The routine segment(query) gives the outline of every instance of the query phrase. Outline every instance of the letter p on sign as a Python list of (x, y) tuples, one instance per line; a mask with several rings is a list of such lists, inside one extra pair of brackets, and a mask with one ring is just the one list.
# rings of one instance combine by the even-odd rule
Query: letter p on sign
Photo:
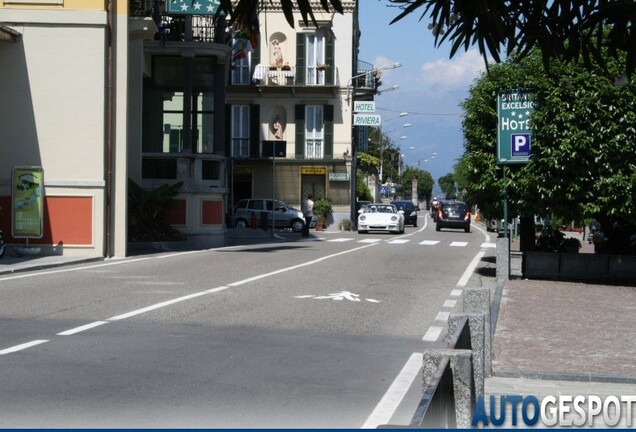
[(511, 134), (511, 146), (512, 144), (511, 153), (512, 156), (530, 156), (530, 134)]

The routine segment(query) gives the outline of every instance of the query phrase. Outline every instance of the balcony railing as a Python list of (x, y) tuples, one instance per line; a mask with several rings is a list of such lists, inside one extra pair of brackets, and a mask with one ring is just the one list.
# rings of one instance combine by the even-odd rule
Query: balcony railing
[(304, 71), (302, 78), (297, 74), (297, 68), (293, 66), (281, 67), (276, 67), (259, 64), (255, 66), (251, 69), (245, 66), (233, 66), (231, 73), (231, 84), (236, 85), (281, 86), (330, 86), (334, 85), (333, 80), (329, 80), (326, 71), (327, 70), (308, 67)]
[[(155, 36), (155, 40), (168, 41), (183, 41), (187, 39), (186, 30), (186, 17), (182, 16), (169, 16), (165, 14), (165, 0), (131, 0), (129, 8), (129, 13), (131, 17), (152, 17), (159, 31)], [(191, 17), (192, 19), (192, 40), (196, 42), (205, 42), (209, 43), (214, 42), (215, 38), (216, 17), (205, 15), (195, 15)]]

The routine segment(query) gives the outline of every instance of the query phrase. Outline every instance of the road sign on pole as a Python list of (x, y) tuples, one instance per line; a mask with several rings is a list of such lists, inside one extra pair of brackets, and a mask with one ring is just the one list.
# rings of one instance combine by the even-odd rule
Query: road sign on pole
[(498, 146), (497, 163), (501, 165), (504, 164), (520, 164), (528, 162), (531, 154), (531, 145), (533, 133), (531, 121), (531, 117), (536, 106), (534, 99), (534, 93), (527, 89), (518, 89), (514, 90), (501, 90), (498, 94), (497, 100), (498, 120)]
[(381, 116), (374, 114), (353, 114), (353, 126), (381, 126)]

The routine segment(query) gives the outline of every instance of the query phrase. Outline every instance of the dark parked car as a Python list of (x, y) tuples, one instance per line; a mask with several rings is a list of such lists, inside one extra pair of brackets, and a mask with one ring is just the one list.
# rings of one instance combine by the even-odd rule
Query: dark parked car
[(436, 226), (436, 231), (440, 231), (441, 228), (459, 228), (464, 229), (466, 233), (470, 232), (471, 213), (466, 203), (462, 201), (452, 200), (441, 200), (437, 213)]
[(405, 224), (412, 225), (413, 227), (417, 227), (418, 208), (410, 201), (406, 200), (395, 200), (391, 204), (395, 205), (398, 210), (402, 210), (404, 212)]

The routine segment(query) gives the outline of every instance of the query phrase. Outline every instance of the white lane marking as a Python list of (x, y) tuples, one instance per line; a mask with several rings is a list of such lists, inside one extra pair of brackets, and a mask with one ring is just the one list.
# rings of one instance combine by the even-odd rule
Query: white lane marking
[(439, 241), (430, 240), (426, 240), (419, 243), (421, 245), (435, 245), (439, 243)]
[(3, 355), (16, 352), (41, 344), (48, 342), (50, 341), (48, 340), (36, 340), (29, 342), (11, 347), (3, 350), (0, 350), (0, 355)]
[(485, 254), (485, 251), (480, 251), (473, 259), (458, 282), (456, 286), (460, 288), (465, 287), (467, 283), (474, 271), (476, 267), (482, 258)]
[(395, 239), (387, 242), (390, 244), (404, 244), (409, 242), (411, 240), (407, 239)]
[(359, 240), (358, 243), (376, 243), (381, 241), (381, 239), (362, 239), (364, 240)]
[(443, 311), (438, 313), (435, 319), (437, 321), (448, 321), (450, 314), (450, 312), (443, 312)]
[(463, 291), (462, 289), (453, 289), (450, 294), (450, 296), (455, 297), (460, 297)]
[(419, 375), (423, 360), (423, 353), (412, 353), (404, 366), (389, 388), (366, 421), (361, 427), (363, 429), (375, 429), (380, 425), (388, 423), (401, 403), (413, 382)]
[(345, 242), (353, 240), (353, 238), (338, 238), (334, 239), (328, 240), (328, 242)]
[(455, 241), (450, 243), (450, 247), (466, 247), (468, 244), (468, 242), (465, 242)]
[(105, 321), (97, 321), (92, 323), (81, 326), (58, 333), (56, 334), (59, 335), (64, 336), (71, 335), (87, 330), (103, 325), (109, 323)]
[(443, 307), (446, 307), (451, 308), (455, 307), (455, 306), (457, 302), (456, 300), (446, 300), (443, 305)]
[(481, 244), (481, 248), (496, 248), (496, 244), (494, 243), (489, 242), (485, 242)]
[(229, 287), (233, 287), (256, 281), (265, 278), (282, 273), (294, 270), (300, 268), (313, 265), (320, 262), (343, 255), (361, 250), (370, 247), (375, 246), (375, 243), (368, 245), (362, 246), (352, 249), (325, 256), (317, 259), (289, 267), (280, 269), (272, 272), (259, 275), (246, 279), (228, 284)]
[(423, 337), (422, 340), (424, 341), (433, 342), (437, 341), (443, 330), (443, 327), (431, 326), (427, 331)]
[[(188, 300), (204, 295), (209, 294), (209, 291), (204, 291), (202, 292), (195, 293), (159, 303), (139, 309), (126, 313), (109, 318), (108, 321), (116, 321), (121, 320), (137, 315), (154, 310), (175, 304), (183, 301)], [(218, 287), (224, 289), (228, 289), (228, 287)]]

